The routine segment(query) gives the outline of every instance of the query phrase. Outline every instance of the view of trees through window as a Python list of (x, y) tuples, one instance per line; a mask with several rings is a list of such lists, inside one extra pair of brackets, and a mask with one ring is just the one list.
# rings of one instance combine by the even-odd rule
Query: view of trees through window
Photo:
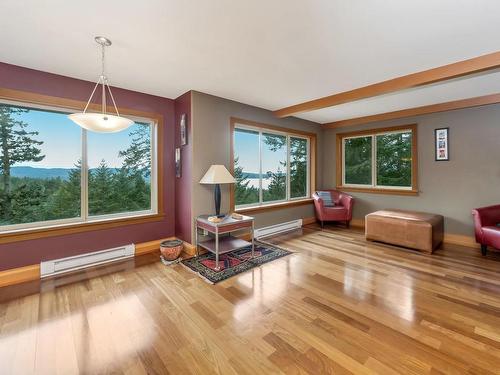
[[(82, 220), (84, 214), (82, 208), (82, 129), (67, 118), (65, 113), (29, 108), (0, 103), (0, 226), (67, 219)], [(151, 210), (151, 124), (137, 122), (125, 132), (106, 134), (87, 132), (88, 185), (84, 186), (88, 195), (88, 216)]]
[(234, 176), (236, 181), (235, 188), (235, 206), (259, 203), (260, 164), (259, 157), (259, 132), (243, 129), (235, 129), (234, 138)]
[(308, 143), (306, 139), (300, 138), (290, 137), (290, 194), (291, 198), (303, 197), (307, 195), (307, 178), (308, 156)]
[[(151, 189), (150, 185), (151, 169), (151, 133), (149, 124), (141, 123), (136, 123), (122, 134), (112, 133), (94, 133), (90, 131), (87, 135), (89, 176), (88, 180), (89, 202), (89, 216), (149, 210), (151, 206)], [(111, 164), (107, 160), (109, 154), (116, 156)]]
[[(403, 131), (344, 139), (344, 184), (390, 187), (412, 187), (412, 131)], [(376, 181), (372, 181), (373, 177), (372, 170), (376, 170), (375, 177)], [(375, 147), (376, 160), (373, 160), (373, 147)]]
[[(236, 128), (234, 135), (234, 174), (236, 179), (235, 192), (235, 200), (236, 206), (266, 203), (296, 198), (306, 197), (308, 193), (308, 140), (303, 138), (240, 128)], [(287, 189), (288, 179), (290, 184), (288, 194)]]
[(372, 136), (367, 137), (363, 137), (349, 138), (344, 140), (345, 170), (344, 183), (347, 184), (372, 185)]
[(402, 133), (394, 133), (379, 135), (376, 136), (377, 148), (377, 184), (383, 186), (406, 187), (411, 187), (412, 183), (412, 132), (404, 132)]
[(286, 199), (287, 161), (287, 136), (265, 133), (264, 133), (262, 135), (262, 153), (261, 157), (262, 161), (262, 165), (263, 181), (267, 180), (270, 183), (263, 184), (262, 189), (263, 196), (262, 198), (264, 202), (268, 202), (284, 200)]

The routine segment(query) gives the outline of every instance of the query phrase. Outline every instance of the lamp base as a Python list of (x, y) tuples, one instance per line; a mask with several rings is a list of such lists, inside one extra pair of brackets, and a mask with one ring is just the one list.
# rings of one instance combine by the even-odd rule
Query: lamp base
[(214, 195), (214, 201), (215, 205), (216, 215), (218, 217), (220, 216), (220, 212), (221, 198), (220, 184), (215, 184)]

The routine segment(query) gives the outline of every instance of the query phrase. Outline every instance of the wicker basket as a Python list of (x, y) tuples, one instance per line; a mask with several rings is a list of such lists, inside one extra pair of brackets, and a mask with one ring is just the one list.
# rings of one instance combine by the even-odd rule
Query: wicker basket
[(182, 251), (183, 247), (183, 241), (176, 239), (175, 240), (171, 240), (163, 241), (160, 245), (160, 250), (161, 254), (165, 260), (170, 261), (177, 259), (180, 255)]

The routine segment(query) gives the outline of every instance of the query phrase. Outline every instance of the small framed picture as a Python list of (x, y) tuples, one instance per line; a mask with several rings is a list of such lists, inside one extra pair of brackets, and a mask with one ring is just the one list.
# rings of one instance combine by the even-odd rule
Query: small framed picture
[(181, 177), (181, 150), (180, 148), (176, 148), (175, 151), (175, 165), (176, 177), (179, 178)]
[(449, 161), (449, 128), (440, 128), (435, 130), (435, 161)]
[(182, 114), (180, 120), (180, 142), (181, 146), (183, 146), (187, 144), (187, 129), (186, 118), (186, 114)]

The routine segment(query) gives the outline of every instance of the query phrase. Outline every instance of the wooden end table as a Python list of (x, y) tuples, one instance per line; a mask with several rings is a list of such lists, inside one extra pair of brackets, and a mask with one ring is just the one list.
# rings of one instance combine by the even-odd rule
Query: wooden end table
[[(216, 258), (216, 271), (220, 270), (219, 261), (219, 255), (243, 248), (250, 245), (252, 246), (252, 258), (254, 255), (254, 218), (249, 216), (243, 216), (243, 218), (239, 220), (235, 219), (230, 216), (226, 217), (223, 221), (216, 223), (208, 221), (209, 215), (200, 215), (196, 220), (195, 240), (196, 252), (196, 256), (199, 256), (198, 245), (214, 254)], [(232, 236), (231, 233), (237, 230), (248, 229), (251, 234), (251, 242)], [(202, 229), (214, 234), (214, 238), (207, 240), (199, 241), (198, 229)], [(218, 237), (222, 234), (229, 234), (221, 238)]]

